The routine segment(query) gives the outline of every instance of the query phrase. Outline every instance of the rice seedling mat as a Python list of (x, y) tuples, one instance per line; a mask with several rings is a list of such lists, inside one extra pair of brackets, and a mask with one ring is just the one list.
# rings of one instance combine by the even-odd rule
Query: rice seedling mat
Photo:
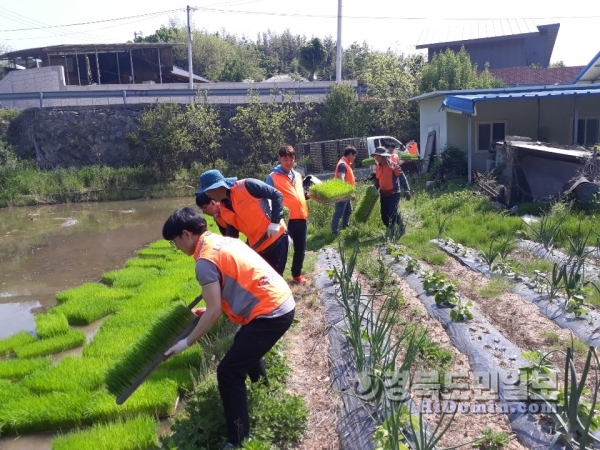
[(326, 201), (314, 196), (309, 194), (309, 198), (312, 200), (316, 201), (316, 202), (326, 206), (333, 205), (337, 203), (344, 202), (348, 201), (352, 199), (352, 196), (349, 196), (329, 201)]

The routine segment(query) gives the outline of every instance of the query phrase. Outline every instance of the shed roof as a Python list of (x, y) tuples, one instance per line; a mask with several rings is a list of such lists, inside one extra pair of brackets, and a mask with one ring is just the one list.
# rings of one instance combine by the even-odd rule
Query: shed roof
[(40, 59), (48, 54), (53, 55), (62, 55), (80, 53), (107, 53), (121, 51), (126, 51), (138, 49), (159, 48), (171, 48), (175, 46), (186, 45), (182, 43), (120, 43), (116, 44), (93, 44), (71, 45), (62, 45), (42, 47), (19, 50), (10, 52), (0, 55), (0, 60), (6, 60), (24, 58), (36, 58)]
[(567, 84), (571, 84), (574, 77), (581, 72), (584, 66), (559, 67), (539, 68), (535, 68), (527, 66), (513, 67), (489, 69), (490, 74), (496, 78), (500, 79), (508, 85), (514, 86), (523, 85), (532, 85), (537, 86), (544, 85)]
[(574, 84), (583, 84), (596, 83), (600, 82), (600, 51), (581, 72), (577, 76), (572, 82)]

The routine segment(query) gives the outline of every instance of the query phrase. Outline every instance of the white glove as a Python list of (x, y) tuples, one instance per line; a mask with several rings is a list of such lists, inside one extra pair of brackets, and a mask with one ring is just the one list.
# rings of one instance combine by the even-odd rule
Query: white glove
[(164, 355), (167, 357), (170, 356), (174, 356), (182, 352), (190, 347), (187, 342), (187, 338), (184, 338), (179, 341), (174, 345), (166, 351)]
[(279, 223), (270, 223), (267, 229), (267, 235), (269, 238), (276, 235), (279, 231), (279, 227), (280, 227)]

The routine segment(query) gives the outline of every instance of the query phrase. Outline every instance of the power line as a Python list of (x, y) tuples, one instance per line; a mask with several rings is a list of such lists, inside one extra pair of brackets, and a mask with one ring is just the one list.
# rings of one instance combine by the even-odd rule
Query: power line
[(62, 28), (66, 27), (86, 25), (124, 20), (143, 17), (161, 15), (177, 11), (181, 11), (181, 9), (172, 9), (174, 10), (169, 10), (157, 12), (138, 15), (95, 21), (77, 23), (61, 25), (52, 25), (40, 27), (31, 28), (27, 28), (7, 30), (0, 30), (0, 32), (11, 32), (26, 31), (46, 29), (55, 28)]

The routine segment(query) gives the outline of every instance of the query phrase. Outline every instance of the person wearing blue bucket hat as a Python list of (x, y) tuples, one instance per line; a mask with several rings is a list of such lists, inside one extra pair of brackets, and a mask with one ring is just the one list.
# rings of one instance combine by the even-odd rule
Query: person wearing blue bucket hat
[(212, 169), (202, 173), (199, 178), (200, 188), (196, 191), (197, 195), (206, 194), (212, 199), (221, 203), (220, 213), (222, 218), (227, 224), (226, 235), (235, 237), (235, 232), (240, 232), (247, 236), (249, 246), (265, 259), (279, 274), (283, 274), (286, 264), (289, 245), (288, 240), (288, 234), (283, 221), (283, 196), (278, 190), (257, 179), (249, 178), (241, 180), (234, 178), (225, 178), (220, 171)]

